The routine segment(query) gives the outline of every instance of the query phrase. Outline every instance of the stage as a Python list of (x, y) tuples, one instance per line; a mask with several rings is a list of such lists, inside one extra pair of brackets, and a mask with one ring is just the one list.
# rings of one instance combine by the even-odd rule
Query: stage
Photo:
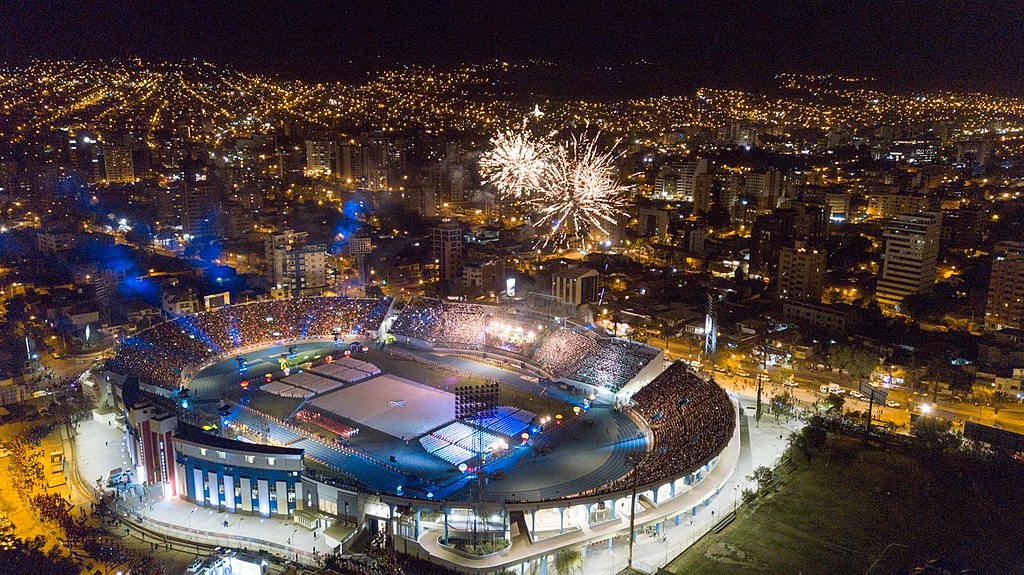
[(404, 440), (412, 440), (453, 420), (456, 395), (386, 373), (316, 398), (310, 402), (312, 406), (356, 422), (362, 427), (372, 427), (391, 436)]

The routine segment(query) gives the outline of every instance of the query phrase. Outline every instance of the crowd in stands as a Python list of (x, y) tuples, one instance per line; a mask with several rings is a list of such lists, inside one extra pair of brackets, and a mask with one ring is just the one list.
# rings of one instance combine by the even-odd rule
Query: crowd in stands
[(602, 338), (593, 332), (579, 328), (560, 328), (545, 339), (532, 357), (555, 377), (562, 377), (615, 391), (619, 390), (631, 380), (658, 355), (658, 350), (640, 343), (610, 338)]
[[(654, 449), (648, 452), (631, 473), (638, 473), (644, 483), (676, 477), (695, 468), (722, 449), (732, 436), (736, 419), (735, 408), (724, 390), (714, 383), (705, 381), (693, 372), (683, 363), (677, 362), (632, 396), (632, 409), (647, 421), (654, 433)], [(624, 488), (630, 484), (631, 478), (627, 476), (616, 483), (615, 488)]]
[(449, 303), (427, 298), (417, 298), (409, 302), (396, 319), (389, 330), (392, 334), (410, 337), (433, 344), (463, 346), (478, 346), (484, 343), (485, 324), (487, 315), (486, 308), (477, 304)]
[(322, 564), (329, 572), (344, 575), (458, 575), (454, 572), (446, 568), (412, 556), (383, 550), (385, 536), (380, 532), (374, 536), (370, 543), (370, 553), (355, 555), (328, 555), (323, 559)]
[(538, 345), (529, 346), (514, 342), (510, 345), (487, 336), (487, 324), (493, 317), (493, 308), (475, 304), (453, 303), (419, 297), (409, 303), (397, 317), (389, 330), (391, 334), (418, 339), (439, 347), (497, 347), (518, 353), (536, 361), (555, 378), (567, 378), (616, 391), (625, 385), (659, 354), (656, 349), (639, 343), (601, 337), (585, 328), (559, 328), (546, 335)]
[(603, 387), (614, 391), (621, 389), (652, 361), (657, 358), (659, 350), (643, 344), (617, 339), (602, 339), (594, 353), (587, 355), (587, 359), (570, 377), (599, 387)]
[(586, 330), (561, 328), (547, 337), (534, 353), (533, 358), (552, 374), (557, 375), (574, 373), (581, 367), (587, 356), (593, 355), (599, 347), (598, 338), (595, 334)]
[(266, 301), (220, 308), (190, 316), (183, 316), (161, 323), (124, 341), (107, 367), (126, 376), (134, 376), (148, 383), (169, 387), (176, 386), (184, 371), (211, 358), (245, 348), (277, 341), (331, 337), (336, 334), (364, 333), (377, 330), (391, 306), (391, 299), (353, 299), (341, 297), (317, 297)]

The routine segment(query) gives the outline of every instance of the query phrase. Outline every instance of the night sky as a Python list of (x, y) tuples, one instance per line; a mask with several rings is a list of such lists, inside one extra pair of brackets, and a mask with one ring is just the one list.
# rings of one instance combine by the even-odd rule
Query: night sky
[[(779, 71), (876, 76), (884, 88), (902, 91), (942, 89), (1024, 95), (1024, 2), (879, 2), (871, 1), (815, 2), (599, 2), (595, 3), (486, 1), (430, 2), (253, 2), (211, 1), (178, 3), (113, 1), (1, 2), (0, 7), (0, 59), (20, 63), (32, 58), (99, 58), (131, 55), (156, 60), (197, 57), (251, 71), (315, 80), (351, 79), (353, 73), (404, 63), (454, 64), (498, 58), (518, 61), (537, 57), (591, 72), (603, 65), (619, 67), (593, 76), (598, 81), (617, 81), (639, 92), (687, 92), (700, 85), (758, 89)], [(641, 59), (652, 61), (655, 66), (621, 67)]]

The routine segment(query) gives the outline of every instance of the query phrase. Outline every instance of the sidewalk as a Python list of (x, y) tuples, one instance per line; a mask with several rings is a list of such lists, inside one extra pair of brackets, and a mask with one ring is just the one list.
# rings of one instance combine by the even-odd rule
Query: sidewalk
[[(755, 426), (752, 413), (745, 408), (754, 403), (745, 398), (731, 394), (738, 401), (745, 414), (749, 414), (740, 426), (740, 453), (734, 472), (722, 486), (713, 501), (707, 506), (698, 505), (695, 514), (685, 513), (678, 525), (671, 521), (664, 522), (665, 528), (657, 527), (639, 528), (633, 551), (633, 568), (643, 572), (655, 573), (691, 546), (714, 527), (725, 516), (736, 509), (742, 489), (748, 485), (746, 478), (755, 467), (762, 465), (773, 466), (786, 446), (785, 437), (799, 425), (794, 421), (788, 424), (783, 419), (777, 424), (774, 417), (763, 416), (759, 426)], [(584, 572), (590, 575), (615, 575), (626, 568), (629, 560), (628, 534), (624, 533), (609, 545), (591, 545), (586, 548)]]
[[(131, 513), (132, 520), (147, 530), (180, 539), (206, 544), (238, 548), (264, 549), (280, 556), (287, 556), (311, 563), (314, 551), (322, 554), (328, 550), (321, 530), (311, 531), (287, 518), (275, 517), (261, 517), (243, 514), (219, 512), (213, 509), (200, 507), (177, 497), (166, 499), (156, 486), (145, 487), (137, 485), (135, 489), (124, 490), (120, 504)], [(107, 474), (111, 469), (130, 466), (123, 432), (117, 427), (91, 420), (81, 423), (76, 440), (77, 462), (83, 479), (94, 488), (99, 477), (105, 483)]]

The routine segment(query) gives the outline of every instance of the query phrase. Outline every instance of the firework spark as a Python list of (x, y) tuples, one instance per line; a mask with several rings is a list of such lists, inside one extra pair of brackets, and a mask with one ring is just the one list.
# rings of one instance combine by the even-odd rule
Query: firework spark
[(514, 199), (529, 199), (542, 190), (542, 179), (552, 155), (552, 145), (546, 139), (533, 137), (529, 132), (506, 130), (491, 139), (492, 149), (481, 155), (479, 163), (480, 172), (484, 183), (492, 184), (503, 197)]
[(616, 222), (617, 217), (624, 213), (620, 207), (626, 188), (615, 177), (614, 148), (604, 151), (598, 149), (596, 138), (574, 137), (570, 141), (555, 148), (541, 178), (543, 194), (534, 201), (543, 222), (551, 226), (544, 242), (566, 243), (573, 237), (583, 242), (596, 231), (606, 234)]

